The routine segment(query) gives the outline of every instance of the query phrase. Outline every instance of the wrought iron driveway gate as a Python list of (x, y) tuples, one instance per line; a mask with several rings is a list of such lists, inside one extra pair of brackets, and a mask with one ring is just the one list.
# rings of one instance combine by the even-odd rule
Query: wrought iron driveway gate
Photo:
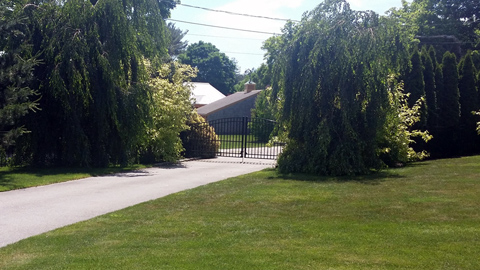
[[(276, 159), (285, 144), (276, 142), (271, 145), (268, 144), (269, 140), (276, 134), (276, 122), (271, 120), (257, 118), (239, 117), (214, 120), (206, 123), (191, 125), (188, 134), (188, 143), (185, 147), (187, 150), (186, 156), (195, 157), (211, 157), (218, 156), (261, 159)], [(212, 131), (217, 135), (215, 136)]]

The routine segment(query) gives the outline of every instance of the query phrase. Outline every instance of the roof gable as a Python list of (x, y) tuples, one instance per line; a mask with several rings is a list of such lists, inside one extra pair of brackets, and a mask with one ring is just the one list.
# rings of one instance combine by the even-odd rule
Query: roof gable
[(244, 92), (238, 92), (225, 97), (212, 103), (206, 105), (197, 109), (198, 113), (203, 116), (207, 116), (213, 113), (226, 108), (243, 101), (257, 96), (261, 91), (262, 90), (255, 90), (248, 92), (242, 91)]
[(214, 102), (223, 98), (225, 98), (225, 95), (223, 94), (211, 85), (209, 83), (197, 82), (193, 82), (191, 83), (192, 87), (192, 97), (195, 101), (195, 103), (199, 105), (203, 105), (208, 104)]

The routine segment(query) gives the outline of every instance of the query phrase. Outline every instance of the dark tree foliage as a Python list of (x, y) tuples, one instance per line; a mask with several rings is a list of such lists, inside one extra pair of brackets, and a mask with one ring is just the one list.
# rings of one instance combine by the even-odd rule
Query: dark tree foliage
[[(421, 36), (429, 36), (450, 35), (455, 36), (459, 39), (464, 50), (468, 49), (472, 49), (478, 46), (478, 37), (476, 33), (480, 28), (480, 2), (477, 0), (414, 0), (409, 3), (405, 2), (400, 14), (406, 17), (409, 23), (415, 30), (415, 34)], [(440, 49), (444, 47), (446, 48), (452, 44), (434, 44), (434, 45)]]
[(442, 88), (437, 90), (437, 104), (439, 112), (439, 130), (436, 137), (437, 137), (436, 147), (441, 157), (451, 157), (458, 154), (458, 131), (461, 112), (460, 109), (460, 95), (458, 85), (458, 74), (456, 56), (452, 53), (446, 52), (443, 57), (442, 66), (443, 83)]
[(458, 77), (457, 63), (456, 56), (452, 53), (446, 52), (443, 57), (442, 65), (443, 81), (443, 91), (438, 93), (438, 104), (440, 112), (441, 124), (444, 127), (457, 127), (458, 125), (461, 113), (460, 112), (460, 105), (459, 101), (460, 95), (458, 85)]
[[(276, 118), (274, 114), (274, 105), (271, 99), (271, 88), (267, 88), (259, 93), (255, 101), (255, 108), (251, 110), (251, 118), (258, 118), (264, 120), (273, 120)], [(268, 142), (277, 133), (273, 133), (275, 126), (274, 122), (258, 121), (254, 121), (249, 123), (249, 127), (253, 135), (255, 135), (257, 140), (261, 142)]]
[(431, 126), (429, 130), (433, 136), (432, 140), (427, 147), (430, 153), (432, 158), (440, 158), (445, 156), (445, 153), (443, 153), (442, 145), (441, 136), (443, 136), (443, 122), (440, 116), (440, 96), (444, 91), (444, 84), (442, 64), (440, 62), (435, 69), (435, 91), (437, 99), (436, 110), (436, 122), (432, 128)]
[(480, 2), (476, 0), (436, 0), (435, 10), (438, 16), (445, 22), (443, 27), (449, 27), (450, 23), (460, 35), (460, 38), (464, 41), (471, 41), (466, 46), (475, 46), (472, 41), (474, 41), (477, 37), (474, 31), (480, 29)]
[(27, 26), (25, 18), (17, 16), (14, 12), (15, 7), (19, 4), (18, 1), (7, 1), (0, 3), (0, 156), (1, 162), (5, 161), (5, 153), (14, 150), (11, 148), (15, 143), (16, 139), (28, 131), (23, 126), (23, 117), (30, 111), (37, 109), (37, 93), (30, 86), (33, 80), (32, 72), (34, 67), (38, 64), (37, 60), (29, 55), (29, 49), (26, 45), (29, 30)]
[(471, 56), (471, 52), (468, 52), (458, 65), (459, 75), (459, 85), (461, 113), (459, 135), (460, 150), (462, 155), (466, 155), (476, 153), (478, 150), (476, 128), (476, 117), (471, 113), (479, 110), (478, 94), (476, 84), (476, 71)]
[(256, 89), (265, 89), (272, 84), (271, 73), (268, 66), (266, 64), (262, 63), (260, 67), (257, 69), (253, 69), (252, 68), (251, 73), (245, 75), (243, 79), (238, 83), (235, 86), (235, 92), (243, 91), (245, 87), (245, 84), (249, 82), (254, 82), (256, 85)]
[(442, 64), (438, 64), (436, 69), (435, 70), (435, 90), (437, 98), (437, 116), (439, 113), (440, 102), (439, 98), (441, 92), (442, 94), (444, 90), (444, 88), (443, 69)]
[(422, 62), (424, 67), (423, 72), (427, 110), (427, 130), (432, 131), (437, 124), (437, 100), (435, 88), (435, 71), (430, 52), (427, 52), (426, 48), (423, 46), (421, 56), (422, 54)]
[(401, 45), (401, 41), (386, 34), (394, 31), (386, 31), (387, 23), (382, 23), (378, 15), (372, 12), (359, 12), (351, 10), (347, 2), (339, 0), (326, 0), (315, 9), (306, 15), (298, 27), (287, 24), (282, 38), (272, 40), (266, 45), (270, 47), (269, 54), (273, 55), (284, 50), (285, 58), (275, 57), (269, 59), (280, 63), (275, 71), (281, 80), (274, 87), (279, 86), (283, 91), (278, 93), (284, 101), (281, 121), (288, 129), (289, 141), (278, 162), (280, 170), (284, 172), (305, 172), (331, 175), (360, 174), (367, 173), (374, 168), (379, 168), (382, 164), (378, 154), (380, 137), (386, 120), (386, 113), (383, 109), (388, 107), (389, 100), (386, 80), (393, 60), (401, 61), (391, 54)]
[(479, 71), (480, 71), (480, 52), (477, 50), (471, 52), (472, 61), (476, 70)]
[(200, 42), (189, 45), (185, 53), (181, 54), (178, 58), (180, 62), (198, 68), (197, 77), (191, 80), (197, 82), (207, 82), (216, 88), (221, 92), (226, 95), (233, 93), (236, 82), (236, 75), (237, 67), (235, 61), (231, 60), (225, 54), (220, 52), (213, 44), (200, 41)]
[(136, 158), (137, 147), (143, 139), (148, 113), (149, 91), (146, 87), (142, 56), (153, 57), (166, 55), (165, 23), (162, 17), (169, 15), (164, 3), (153, 0), (102, 0), (94, 3), (80, 0), (70, 0), (60, 4), (55, 1), (47, 1), (28, 6), (24, 9), (30, 18), (31, 38), (34, 53), (39, 53), (44, 63), (34, 70), (34, 74), (39, 80), (38, 88), (42, 97), (40, 104), (42, 111), (29, 117), (28, 128), (33, 132), (21, 141), (22, 145), (20, 151), (24, 154), (23, 159), (39, 165), (58, 165), (105, 166), (111, 164), (127, 163)]
[(476, 82), (478, 97), (478, 104), (480, 104), (480, 69), (478, 70), (476, 71), (478, 71), (477, 74), (476, 79), (477, 77), (477, 84)]
[(437, 54), (435, 48), (433, 46), (429, 46), (428, 51), (428, 53), (432, 62), (434, 72), (434, 74), (437, 68), (438, 64)]
[[(416, 101), (425, 96), (425, 85), (423, 71), (424, 70), (420, 55), (418, 48), (414, 48), (413, 52), (410, 58), (411, 65), (409, 70), (405, 79), (405, 92), (410, 93), (409, 102), (409, 106), (412, 107)], [(418, 124), (419, 128), (423, 128), (426, 126), (427, 118), (427, 107), (424, 102), (420, 111), (421, 115), (421, 120)]]

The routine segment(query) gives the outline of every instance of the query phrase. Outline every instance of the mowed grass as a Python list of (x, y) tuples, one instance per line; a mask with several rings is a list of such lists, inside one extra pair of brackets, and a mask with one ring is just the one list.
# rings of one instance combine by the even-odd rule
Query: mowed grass
[[(237, 149), (242, 148), (242, 135), (218, 135), (221, 142), (220, 147), (220, 149)], [(256, 137), (256, 136), (250, 134), (246, 136), (247, 143), (246, 146), (248, 148), (262, 147), (266, 147), (268, 143), (264, 142), (259, 142)]]
[(19, 167), (0, 167), (0, 192), (44, 185), (79, 179), (93, 176), (104, 175), (144, 168), (147, 167), (144, 165), (134, 165), (125, 167), (115, 166), (107, 168), (41, 168)]
[(282, 175), (273, 170), (267, 170), (211, 184), (179, 193), (37, 236), (0, 249), (0, 269), (274, 269), (480, 269), (480, 169), (480, 157), (428, 161), (364, 177), (334, 178), (303, 175)]

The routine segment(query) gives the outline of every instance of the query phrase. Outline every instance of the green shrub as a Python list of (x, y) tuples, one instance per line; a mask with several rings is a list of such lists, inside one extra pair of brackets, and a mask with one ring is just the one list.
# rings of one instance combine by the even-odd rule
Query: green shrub
[[(255, 103), (255, 107), (252, 111), (252, 120), (249, 124), (249, 128), (252, 134), (256, 137), (259, 142), (268, 142), (274, 134), (272, 134), (275, 128), (275, 123), (272, 119), (276, 119), (275, 117), (274, 108), (275, 104), (271, 102), (271, 96), (272, 88), (270, 87), (261, 92), (258, 96)], [(273, 121), (267, 121), (271, 120)]]
[(203, 117), (201, 117), (195, 110), (190, 116), (187, 122), (188, 127), (189, 126), (188, 130), (182, 132), (180, 136), (182, 140), (183, 148), (185, 149), (183, 155), (190, 158), (193, 157), (208, 158), (212, 158), (216, 156), (216, 154), (220, 147), (220, 142), (219, 138), (216, 134), (213, 127), (208, 124)]
[(186, 124), (191, 107), (190, 97), (191, 95), (190, 85), (184, 83), (195, 76), (196, 69), (186, 65), (179, 64), (176, 62), (163, 64), (157, 67), (151, 64), (150, 61), (145, 60), (145, 65), (150, 73), (150, 77), (148, 82), (151, 92), (152, 103), (149, 109), (152, 121), (147, 129), (147, 142), (144, 148), (142, 155), (145, 160), (158, 161), (168, 161), (173, 162), (179, 159), (183, 150), (180, 133), (189, 128)]

